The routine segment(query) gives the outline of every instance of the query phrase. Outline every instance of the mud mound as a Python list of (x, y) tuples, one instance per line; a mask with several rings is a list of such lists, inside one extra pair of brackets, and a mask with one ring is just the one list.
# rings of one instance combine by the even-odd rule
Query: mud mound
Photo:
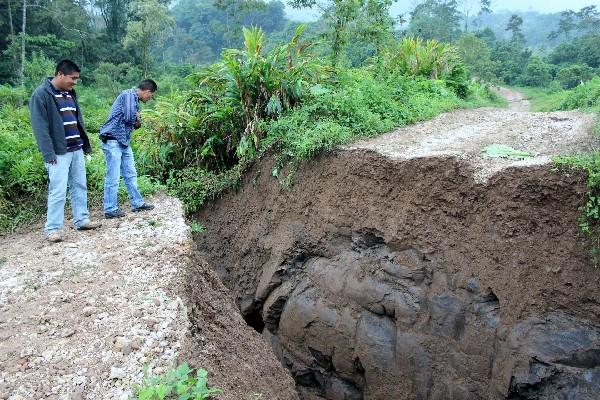
[[(241, 190), (212, 203), (196, 216), (207, 228), (207, 234), (197, 240), (199, 250), (234, 294), (240, 310), (271, 342), (282, 363), (292, 372), (302, 399), (400, 399), (563, 398), (593, 399), (600, 388), (600, 272), (591, 265), (578, 237), (578, 209), (586, 189), (583, 177), (556, 173), (547, 161), (517, 166), (506, 160), (493, 160), (485, 180), (478, 179), (480, 142), (467, 134), (433, 146), (434, 138), (428, 138), (426, 126), (436, 126), (442, 118), (459, 119), (476, 111), (464, 111), (413, 127), (413, 139), (401, 138), (399, 132), (317, 158), (300, 168), (291, 191), (286, 191), (270, 173), (274, 161), (266, 160), (251, 172)], [(554, 134), (541, 135), (543, 145), (534, 140), (536, 152), (549, 157), (556, 151), (585, 149), (591, 142), (587, 129), (568, 129), (574, 135), (552, 148)], [(414, 154), (425, 140), (432, 140), (431, 154)], [(591, 116), (579, 121), (574, 113), (566, 115), (574, 125), (589, 126)], [(453, 130), (445, 124), (432, 134), (442, 138)], [(395, 134), (404, 147), (393, 155)], [(544, 116), (548, 124), (562, 121), (552, 114)]]

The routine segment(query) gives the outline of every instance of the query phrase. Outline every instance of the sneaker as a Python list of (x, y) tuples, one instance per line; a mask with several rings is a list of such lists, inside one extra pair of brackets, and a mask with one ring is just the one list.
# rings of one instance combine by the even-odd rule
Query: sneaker
[(83, 224), (77, 227), (76, 229), (79, 230), (93, 230), (98, 228), (101, 227), (102, 224), (100, 222), (96, 222), (88, 221)]
[(46, 238), (48, 242), (55, 243), (61, 242), (64, 240), (61, 232), (57, 230), (58, 231), (54, 231), (48, 234), (46, 234)]
[(104, 215), (106, 219), (119, 218), (121, 218), (125, 216), (126, 214), (122, 211), (120, 209), (116, 209), (116, 210), (108, 212), (104, 212), (106, 213)]
[(154, 209), (154, 205), (148, 203), (144, 203), (140, 206), (132, 209), (133, 212), (137, 212), (150, 210)]

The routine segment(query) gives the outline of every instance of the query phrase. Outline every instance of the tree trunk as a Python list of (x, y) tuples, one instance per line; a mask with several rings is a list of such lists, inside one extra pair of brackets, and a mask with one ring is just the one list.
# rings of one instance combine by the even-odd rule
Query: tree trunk
[(24, 71), (25, 57), (26, 25), (26, 20), (27, 12), (26, 14), (27, 4), (27, 0), (23, 0), (22, 20), (21, 39), (21, 62), (19, 72), (19, 79), (22, 86), (24, 83)]
[(10, 35), (14, 35), (14, 29), (12, 15), (12, 8), (11, 4), (12, 0), (8, 0), (8, 15), (9, 23)]
[[(8, 0), (8, 8), (9, 26), (11, 39), (11, 43), (14, 43), (15, 38), (15, 34), (13, 22), (12, 9), (12, 0)], [(16, 78), (15, 74), (18, 68), (17, 55), (14, 48), (11, 48), (12, 68), (11, 75), (13, 75), (13, 78)]]

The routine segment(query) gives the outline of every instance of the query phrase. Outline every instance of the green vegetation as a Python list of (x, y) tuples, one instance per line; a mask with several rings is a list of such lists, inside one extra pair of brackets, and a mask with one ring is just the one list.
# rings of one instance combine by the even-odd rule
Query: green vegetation
[(141, 385), (135, 388), (136, 400), (162, 400), (167, 399), (190, 400), (202, 400), (207, 399), (221, 392), (220, 389), (208, 387), (208, 372), (203, 369), (199, 369), (195, 372), (185, 363), (179, 366), (175, 369), (170, 370), (164, 375), (146, 377)]
[[(582, 208), (582, 215), (580, 219), (580, 229), (587, 239), (587, 245), (596, 266), (600, 265), (600, 152), (597, 151), (591, 154), (578, 155), (557, 157), (554, 161), (561, 169), (568, 171), (573, 170), (584, 171), (587, 175), (587, 183), (588, 191), (585, 202)], [(595, 133), (600, 138), (600, 77), (596, 77), (585, 85), (580, 86), (566, 93), (559, 107), (564, 110), (578, 108), (597, 113)]]
[(518, 86), (513, 88), (518, 91), (523, 93), (527, 99), (531, 101), (531, 110), (535, 112), (545, 112), (554, 111), (560, 109), (562, 103), (566, 97), (568, 92), (559, 88), (551, 88), (529, 87)]
[(487, 146), (483, 149), (483, 153), (486, 157), (495, 158), (506, 158), (512, 160), (519, 160), (527, 158), (532, 156), (532, 154), (521, 150), (517, 150), (506, 145), (498, 144), (492, 144)]

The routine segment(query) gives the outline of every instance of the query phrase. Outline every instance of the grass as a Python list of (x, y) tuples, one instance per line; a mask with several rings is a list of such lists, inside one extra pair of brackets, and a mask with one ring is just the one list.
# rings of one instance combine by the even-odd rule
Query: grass
[(562, 90), (555, 91), (543, 88), (525, 87), (513, 87), (511, 88), (524, 94), (527, 100), (530, 100), (531, 104), (531, 111), (538, 112), (549, 112), (558, 110), (568, 95), (568, 91)]
[[(574, 170), (581, 171), (587, 175), (587, 187), (586, 200), (580, 209), (581, 213), (579, 221), (579, 227), (585, 238), (585, 242), (592, 260), (596, 267), (600, 265), (600, 152), (571, 156), (561, 156), (554, 159), (555, 164), (561, 169), (568, 172)], [(596, 137), (600, 139), (600, 77), (596, 77), (586, 84), (565, 92), (561, 103), (555, 108), (565, 110), (577, 108), (597, 115), (594, 133)]]

